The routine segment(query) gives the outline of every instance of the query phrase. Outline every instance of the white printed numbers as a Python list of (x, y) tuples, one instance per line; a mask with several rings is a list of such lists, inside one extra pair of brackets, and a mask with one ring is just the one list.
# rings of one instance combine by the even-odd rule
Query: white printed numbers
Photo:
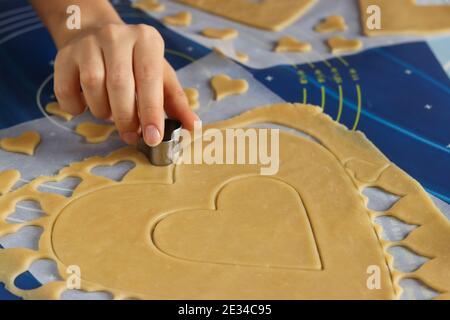
[(368, 289), (371, 290), (377, 290), (381, 289), (381, 272), (379, 266), (375, 265), (370, 265), (367, 269), (366, 273), (370, 275), (369, 276), (366, 283)]
[(68, 17), (66, 21), (66, 25), (69, 30), (77, 30), (81, 29), (81, 11), (79, 6), (77, 5), (70, 5), (69, 7), (68, 5), (66, 12), (68, 15)]
[(77, 289), (77, 290), (81, 289), (81, 270), (79, 266), (75, 265), (71, 265), (67, 267), (66, 272), (69, 275), (66, 281), (66, 285), (67, 289)]
[(370, 30), (380, 30), (381, 28), (381, 8), (377, 5), (369, 5), (366, 11), (368, 15), (366, 22), (367, 28)]

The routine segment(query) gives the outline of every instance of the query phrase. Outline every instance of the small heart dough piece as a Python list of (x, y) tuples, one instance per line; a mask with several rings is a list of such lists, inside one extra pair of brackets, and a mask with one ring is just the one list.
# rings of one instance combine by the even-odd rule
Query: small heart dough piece
[(211, 85), (215, 93), (215, 100), (220, 100), (228, 96), (241, 94), (247, 92), (248, 88), (248, 82), (243, 79), (232, 79), (228, 76), (224, 74), (220, 74), (215, 76), (211, 80)]
[(111, 125), (106, 125), (89, 122), (84, 122), (79, 124), (76, 128), (76, 133), (84, 137), (88, 143), (100, 143), (106, 141), (112, 133), (116, 130), (115, 126)]
[(140, 9), (146, 11), (161, 12), (165, 10), (165, 8), (164, 4), (159, 3), (159, 1), (157, 0), (141, 0), (139, 1), (133, 2), (132, 5), (133, 8)]
[(311, 51), (312, 48), (310, 43), (305, 42), (297, 40), (296, 38), (288, 36), (287, 36), (280, 38), (274, 50), (276, 52), (306, 52)]
[(344, 17), (337, 15), (333, 15), (327, 17), (322, 21), (318, 23), (315, 27), (315, 31), (318, 32), (322, 33), (335, 32), (344, 31), (348, 29), (348, 27), (344, 18)]
[(58, 102), (51, 102), (47, 104), (45, 109), (48, 113), (59, 117), (67, 121), (69, 121), (73, 119), (73, 116), (69, 113), (61, 109)]
[(188, 26), (191, 24), (192, 20), (192, 15), (190, 12), (186, 11), (182, 11), (174, 15), (167, 16), (163, 18), (163, 22), (166, 24), (170, 25), (183, 27), (184, 26)]
[(39, 133), (32, 131), (34, 132), (25, 132), (21, 135), (17, 137), (8, 138), (4, 138), (0, 140), (0, 146), (3, 150), (11, 152), (22, 153), (28, 155), (34, 155), (35, 150), (41, 140)]
[(343, 37), (339, 36), (336, 36), (331, 38), (327, 40), (327, 43), (330, 49), (333, 54), (337, 54), (357, 51), (361, 49), (363, 45), (361, 41), (357, 39), (347, 39)]
[(210, 38), (224, 40), (228, 40), (233, 39), (237, 37), (239, 33), (236, 29), (228, 28), (223, 29), (211, 28), (206, 28), (201, 31), (203, 36)]
[(184, 88), (184, 91), (188, 100), (190, 108), (193, 110), (195, 110), (199, 108), (199, 103), (198, 99), (199, 97), (199, 93), (197, 89), (195, 88)]

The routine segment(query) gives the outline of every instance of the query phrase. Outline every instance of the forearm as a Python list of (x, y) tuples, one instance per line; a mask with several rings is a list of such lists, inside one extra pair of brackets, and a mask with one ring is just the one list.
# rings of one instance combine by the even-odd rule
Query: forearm
[[(30, 0), (30, 2), (51, 34), (58, 48), (59, 48), (76, 36), (81, 31), (110, 23), (123, 23), (119, 16), (108, 0)], [(65, 25), (68, 18), (67, 9), (70, 5), (77, 5), (80, 7), (81, 15), (81, 30), (71, 30)]]

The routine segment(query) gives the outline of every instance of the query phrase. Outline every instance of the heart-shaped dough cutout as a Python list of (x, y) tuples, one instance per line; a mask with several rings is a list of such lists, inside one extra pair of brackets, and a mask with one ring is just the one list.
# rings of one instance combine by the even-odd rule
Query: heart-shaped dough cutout
[(132, 3), (132, 7), (146, 11), (159, 12), (161, 12), (165, 10), (165, 8), (164, 4), (162, 4), (157, 0), (141, 0)]
[(184, 91), (188, 100), (189, 105), (192, 110), (195, 110), (199, 108), (199, 103), (198, 99), (199, 97), (199, 93), (197, 89), (195, 88), (184, 88)]
[(236, 38), (239, 34), (237, 30), (232, 28), (219, 29), (215, 28), (206, 28), (201, 31), (203, 36), (210, 38), (224, 40), (228, 40)]
[(294, 268), (306, 270), (320, 270), (322, 266), (311, 226), (300, 196), (292, 187), (284, 182), (270, 178), (250, 177), (231, 182), (224, 187), (220, 192), (217, 199), (217, 210), (186, 210), (171, 214), (159, 222), (154, 229), (152, 238), (156, 246), (162, 251), (172, 256), (187, 260), (209, 263), (285, 268)]
[(59, 117), (67, 121), (69, 121), (73, 119), (73, 116), (69, 113), (61, 109), (58, 102), (51, 102), (47, 104), (45, 109), (48, 113)]
[(88, 143), (100, 143), (106, 141), (112, 133), (116, 130), (115, 126), (111, 125), (106, 125), (89, 122), (83, 122), (76, 127), (76, 133), (84, 137)]
[(300, 41), (293, 37), (289, 36), (285, 36), (285, 37), (280, 38), (277, 44), (274, 49), (275, 52), (306, 52), (311, 51), (312, 47), (311, 44), (306, 42)]
[(211, 79), (211, 85), (215, 93), (215, 100), (220, 100), (226, 97), (233, 95), (238, 95), (247, 92), (249, 87), (247, 81), (243, 79), (232, 79), (228, 76), (224, 74), (220, 74), (215, 76)]
[(327, 43), (330, 49), (333, 54), (338, 54), (342, 53), (353, 52), (361, 49), (363, 45), (361, 41), (357, 39), (347, 39), (343, 37), (339, 36), (336, 36), (331, 38), (327, 40)]
[(337, 15), (333, 15), (325, 18), (322, 22), (318, 23), (315, 27), (315, 31), (318, 32), (322, 33), (335, 32), (344, 31), (348, 29), (348, 27), (344, 18), (344, 17)]
[(170, 25), (183, 27), (184, 26), (188, 26), (191, 24), (192, 20), (192, 15), (190, 12), (186, 11), (182, 11), (174, 15), (170, 15), (163, 18), (163, 22), (166, 24)]
[(3, 150), (11, 152), (22, 153), (28, 155), (34, 155), (35, 149), (39, 144), (41, 140), (39, 133), (35, 132), (24, 132), (23, 134), (17, 137), (8, 138), (4, 138), (0, 140), (0, 146)]

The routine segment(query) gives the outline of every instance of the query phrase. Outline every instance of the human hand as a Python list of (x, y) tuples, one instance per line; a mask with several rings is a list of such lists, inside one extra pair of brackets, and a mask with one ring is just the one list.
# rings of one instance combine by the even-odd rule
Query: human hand
[(154, 146), (161, 142), (164, 132), (164, 110), (170, 118), (179, 119), (185, 128), (192, 129), (194, 121), (199, 119), (190, 109), (187, 99), (174, 71), (164, 57), (164, 41), (157, 30), (147, 25), (129, 25), (122, 23), (111, 23), (83, 30), (63, 44), (58, 51), (54, 66), (54, 91), (61, 108), (74, 115), (84, 112), (86, 104), (95, 117), (114, 121), (121, 137), (127, 144), (135, 144), (141, 133), (148, 145)]

